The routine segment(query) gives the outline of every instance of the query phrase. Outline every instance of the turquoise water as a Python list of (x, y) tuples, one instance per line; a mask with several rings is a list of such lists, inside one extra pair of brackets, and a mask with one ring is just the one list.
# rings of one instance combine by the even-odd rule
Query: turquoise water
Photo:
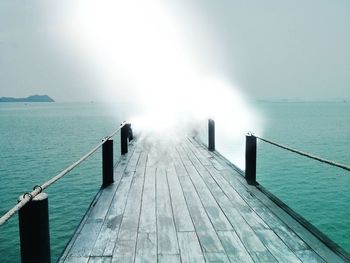
[[(120, 122), (118, 116), (109, 113), (105, 106), (100, 104), (47, 104), (43, 103), (23, 105), (25, 104), (0, 104), (0, 192), (1, 196), (0, 205), (0, 214), (2, 215), (15, 204), (19, 195), (32, 189), (34, 185), (44, 182), (78, 159), (95, 145), (99, 143), (102, 138), (117, 128)], [(52, 255), (53, 263), (57, 260), (62, 250), (74, 231), (100, 186), (101, 182), (101, 153), (99, 150), (94, 156), (47, 190), (49, 197), (50, 228)], [(16, 216), (0, 228), (0, 254), (1, 262), (19, 262), (18, 216)], [(118, 145), (115, 145), (116, 159), (120, 153)]]
[[(36, 104), (0, 104), (0, 214), (4, 213), (14, 205), (18, 196), (24, 192), (30, 191), (33, 186), (50, 178), (77, 159), (118, 126), (123, 116), (116, 105), (115, 110), (119, 115), (110, 113), (104, 105), (87, 103), (77, 104), (40, 103)], [(257, 178), (259, 182), (319, 228), (350, 252), (350, 190), (350, 173), (333, 168), (279, 149), (260, 142), (258, 148)], [(279, 103), (261, 102), (253, 105), (265, 116), (267, 121), (264, 134), (266, 138), (346, 164), (350, 164), (349, 150), (350, 146), (350, 103)], [(101, 184), (101, 152), (97, 152), (94, 156), (60, 181), (48, 189), (50, 212), (52, 258), (55, 262), (71, 236)], [(18, 229), (17, 216), (0, 228), (0, 255), (2, 262), (19, 262)], [(119, 147), (115, 145), (116, 158), (117, 160)]]
[[(308, 220), (329, 237), (348, 251), (350, 251), (350, 172), (321, 163), (283, 150), (262, 142), (258, 142), (257, 165), (257, 181)], [(350, 103), (338, 102), (313, 102), (309, 103), (258, 103), (258, 107), (264, 114), (267, 119), (267, 126), (263, 136), (280, 143), (327, 159), (350, 165)]]

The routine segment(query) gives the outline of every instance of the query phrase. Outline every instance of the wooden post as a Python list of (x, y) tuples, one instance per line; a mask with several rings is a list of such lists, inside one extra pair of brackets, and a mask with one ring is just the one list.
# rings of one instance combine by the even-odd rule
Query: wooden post
[(214, 151), (215, 149), (215, 124), (214, 120), (210, 119), (208, 121), (208, 150), (210, 151)]
[(131, 126), (131, 124), (127, 124), (128, 126), (128, 131), (129, 129), (128, 134), (129, 142), (133, 140), (134, 136), (133, 138), (133, 132)]
[(102, 148), (102, 176), (103, 174), (102, 182), (102, 186), (105, 187), (113, 183), (114, 182), (113, 171), (113, 140), (108, 140), (103, 143)]
[(246, 138), (246, 143), (245, 164), (245, 176), (246, 180), (249, 185), (255, 185), (257, 184), (256, 179), (256, 166), (257, 144), (257, 140), (255, 136), (251, 135), (247, 135)]
[(127, 153), (128, 153), (128, 145), (129, 129), (130, 125), (129, 124), (125, 124), (121, 129), (121, 154), (123, 155)]
[[(51, 263), (50, 248), (49, 223), (48, 200), (48, 195), (45, 193), (40, 193), (28, 203), (21, 209), (19, 211), (19, 229), (20, 239), (21, 261), (23, 263), (30, 263), (34, 262), (43, 263)], [(19, 201), (23, 200), (23, 196), (19, 196)]]

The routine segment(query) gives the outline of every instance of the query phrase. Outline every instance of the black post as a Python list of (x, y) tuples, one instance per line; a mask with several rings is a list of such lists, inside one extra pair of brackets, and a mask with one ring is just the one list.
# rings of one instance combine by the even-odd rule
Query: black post
[(208, 150), (210, 151), (214, 151), (215, 149), (215, 124), (214, 120), (210, 119), (208, 121)]
[(128, 131), (129, 129), (128, 134), (129, 142), (133, 140), (134, 136), (133, 137), (133, 132), (131, 126), (131, 124), (127, 124), (128, 126)]
[(103, 143), (102, 150), (102, 172), (103, 176), (102, 181), (102, 186), (104, 187), (109, 185), (113, 183), (114, 182), (113, 173), (113, 140), (108, 140)]
[(255, 136), (251, 135), (247, 135), (246, 138), (246, 151), (245, 160), (246, 158), (245, 165), (245, 176), (246, 180), (249, 185), (255, 185), (257, 184), (256, 179), (256, 165), (257, 145), (257, 140)]
[(130, 124), (125, 124), (121, 129), (121, 154), (123, 155), (127, 153), (128, 153), (128, 144), (129, 130)]
[[(49, 223), (48, 202), (48, 195), (45, 193), (39, 193), (33, 200), (26, 204), (23, 208), (19, 210), (19, 229), (20, 239), (21, 261), (23, 263), (30, 263), (34, 262), (43, 263), (51, 263), (50, 248)], [(19, 200), (23, 200), (23, 196), (19, 196)]]

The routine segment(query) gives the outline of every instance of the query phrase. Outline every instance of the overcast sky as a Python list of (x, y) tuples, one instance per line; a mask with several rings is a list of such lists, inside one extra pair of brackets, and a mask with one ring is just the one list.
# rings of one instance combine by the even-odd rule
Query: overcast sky
[[(167, 3), (167, 7), (183, 18), (182, 22), (192, 28), (199, 28), (212, 37), (215, 49), (206, 47), (207, 39), (201, 39), (201, 34), (192, 36), (192, 42), (199, 47), (194, 57), (203, 59), (213, 71), (219, 72), (232, 81), (246, 94), (255, 99), (303, 99), (322, 100), (342, 98), (350, 100), (350, 0), (295, 0), (291, 1), (267, 0), (253, 0), (247, 1), (239, 0), (174, 0)], [(96, 98), (97, 88), (103, 90), (98, 84), (90, 79), (91, 70), (74, 55), (58, 45), (55, 24), (49, 21), (51, 0), (0, 0), (0, 96), (22, 97), (34, 94), (47, 94), (59, 101), (85, 101), (105, 99), (101, 96)], [(55, 18), (67, 24), (67, 16), (56, 11)], [(69, 6), (71, 1), (64, 1), (66, 11)], [(197, 18), (191, 20), (192, 16)]]

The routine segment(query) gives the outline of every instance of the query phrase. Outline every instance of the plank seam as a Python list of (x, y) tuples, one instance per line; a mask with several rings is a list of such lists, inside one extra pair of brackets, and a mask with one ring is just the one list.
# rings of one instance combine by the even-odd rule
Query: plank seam
[[(141, 198), (139, 210), (138, 223), (136, 234), (135, 252), (134, 262), (136, 261), (136, 257), (138, 241), (139, 232), (140, 222), (141, 214), (143, 199), (144, 188), (145, 180), (145, 176), (147, 167), (148, 157), (148, 153), (146, 156), (145, 167), (143, 171), (143, 182), (142, 187)], [(140, 159), (141, 157), (141, 153), (139, 158)]]
[[(230, 199), (217, 181), (213, 174), (208, 170), (206, 166), (203, 165), (197, 157), (195, 153), (194, 155), (199, 162), (201, 163), (204, 168), (215, 182), (217, 186), (221, 191), (227, 198), (234, 207), (234, 205)], [(253, 256), (251, 255), (252, 251), (251, 253), (248, 248), (245, 245), (240, 236), (241, 235), (237, 235), (241, 243), (245, 248), (248, 253), (251, 257), (253, 260)], [(206, 180), (202, 179), (205, 183), (210, 191), (214, 197), (218, 205), (227, 218), (227, 214), (223, 211), (221, 206), (217, 201), (217, 200), (208, 186)], [(256, 234), (256, 233), (254, 230), (246, 220), (241, 214), (237, 208), (237, 212), (241, 215), (242, 219), (246, 222), (247, 226)], [(259, 239), (264, 247), (265, 247), (267, 251), (269, 251), (272, 256), (274, 257), (273, 255), (266, 246), (259, 238)], [(199, 173), (199, 172), (196, 167), (194, 168), (197, 170), (201, 177), (203, 176)], [(190, 160), (194, 166), (195, 166), (192, 161)], [(235, 228), (233, 226), (233, 228), (235, 232)], [(232, 225), (230, 221), (229, 221), (231, 225)], [(222, 242), (221, 240), (220, 238), (220, 242)]]

